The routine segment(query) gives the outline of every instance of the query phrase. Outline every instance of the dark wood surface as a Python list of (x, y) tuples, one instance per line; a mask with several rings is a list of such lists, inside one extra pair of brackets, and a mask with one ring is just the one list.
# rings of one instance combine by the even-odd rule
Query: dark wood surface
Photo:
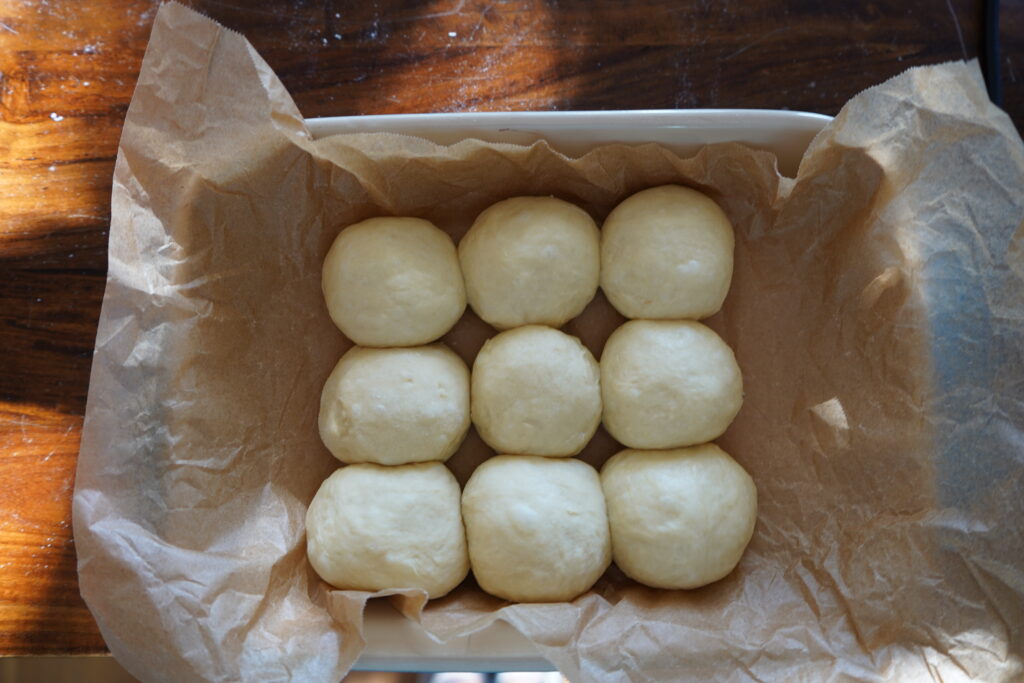
[[(876, 2), (613, 0), (517, 0), (489, 2), (470, 0), (335, 2), (304, 0), (197, 0), (189, 4), (246, 35), (279, 74), (306, 116), (470, 110), (612, 109), (733, 107), (785, 108), (833, 114), (854, 94), (911, 66), (976, 56), (984, 52), (983, 3), (975, 0), (886, 0)], [(0, 654), (102, 652), (105, 644), (78, 593), (70, 505), (95, 332), (104, 287), (111, 176), (119, 133), (158, 3), (141, 0), (0, 0)], [(1024, 120), (1024, 0), (1013, 0), (1002, 5), (1002, 66), (1006, 108), (1020, 128)]]

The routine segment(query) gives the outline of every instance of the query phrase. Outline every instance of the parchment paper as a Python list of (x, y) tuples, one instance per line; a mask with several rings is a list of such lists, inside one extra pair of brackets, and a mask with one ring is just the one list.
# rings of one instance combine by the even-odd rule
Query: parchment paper
[[(421, 215), (459, 238), (477, 212), (496, 200), (520, 194), (553, 194), (581, 205), (600, 221), (619, 200), (640, 189), (673, 181), (697, 187), (719, 200), (737, 228), (735, 277), (724, 311), (709, 321), (735, 349), (745, 376), (745, 407), (720, 443), (750, 471), (760, 489), (756, 535), (736, 572), (696, 592), (656, 591), (632, 584), (613, 568), (592, 591), (570, 604), (510, 605), (482, 594), (471, 581), (427, 608), (414, 592), (391, 599), (440, 638), (471, 632), (497, 619), (509, 620), (573, 681), (908, 679), (1009, 681), (1022, 675), (1024, 604), (1024, 223), (1024, 146), (1006, 116), (987, 101), (975, 63), (913, 69), (854, 98), (809, 147), (795, 180), (779, 176), (772, 155), (737, 145), (715, 145), (686, 160), (656, 146), (603, 146), (579, 159), (568, 159), (541, 143), (525, 147), (468, 141), (449, 147), (393, 135), (356, 135), (313, 141), (286, 90), (244, 38), (179, 5), (161, 8), (124, 129), (115, 172), (108, 283), (98, 332), (74, 501), (81, 590), (114, 656), (144, 680), (337, 681), (361, 650), (362, 607), (371, 594), (327, 590), (306, 564), (303, 519), (307, 502), (336, 463), (319, 441), (315, 424), (321, 384), (348, 343), (331, 325), (319, 291), (320, 263), (335, 234), (348, 223), (381, 214)], [(568, 329), (598, 352), (619, 319), (600, 296)], [(492, 330), (469, 313), (445, 340), (469, 361)], [(473, 434), (450, 464), (462, 481), (487, 451)], [(602, 432), (583, 455), (597, 465), (618, 447)]]

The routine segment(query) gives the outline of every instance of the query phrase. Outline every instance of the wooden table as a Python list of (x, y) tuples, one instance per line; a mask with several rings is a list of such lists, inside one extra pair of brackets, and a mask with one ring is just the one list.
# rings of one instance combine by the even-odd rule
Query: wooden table
[[(854, 94), (911, 66), (984, 54), (983, 3), (976, 0), (828, 2), (758, 0), (685, 3), (678, 0), (505, 0), (380, 0), (372, 3), (299, 0), (197, 0), (189, 4), (246, 35), (282, 78), (306, 116), (472, 110), (695, 108), (717, 107), (784, 108), (834, 114)], [(118, 137), (159, 2), (147, 0), (0, 0), (0, 654), (105, 652), (104, 643), (78, 592), (70, 515), (76, 458), (86, 401), (91, 355), (105, 281), (111, 178)], [(1005, 107), (1020, 129), (1024, 120), (1024, 0), (1003, 1), (1001, 39)]]

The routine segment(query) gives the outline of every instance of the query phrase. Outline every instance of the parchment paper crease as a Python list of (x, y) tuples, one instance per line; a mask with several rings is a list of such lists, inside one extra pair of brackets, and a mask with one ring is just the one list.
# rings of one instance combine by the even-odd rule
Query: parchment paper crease
[[(362, 607), (370, 595), (326, 590), (304, 560), (305, 505), (336, 463), (319, 442), (315, 425), (320, 386), (348, 343), (329, 322), (319, 292), (320, 262), (332, 239), (345, 224), (380, 214), (421, 215), (459, 237), (479, 210), (499, 199), (518, 194), (553, 194), (584, 206), (599, 222), (619, 200), (644, 187), (676, 181), (707, 191), (725, 207), (737, 230), (735, 279), (725, 309), (710, 322), (735, 348), (745, 375), (745, 407), (720, 443), (752, 473), (761, 494), (757, 533), (737, 572), (715, 585), (687, 593), (639, 588), (613, 570), (588, 594), (567, 605), (507, 605), (482, 594), (471, 582), (425, 608), (415, 592), (394, 600), (439, 638), (471, 632), (498, 618), (510, 621), (571, 679), (580, 681), (733, 680), (1020, 679), (1024, 646), (1024, 147), (1008, 118), (987, 101), (976, 64), (957, 63), (911, 70), (854, 98), (809, 147), (795, 180), (779, 177), (771, 154), (735, 145), (715, 145), (686, 160), (656, 146), (608, 146), (571, 160), (540, 143), (525, 147), (468, 141), (449, 147), (383, 133), (312, 140), (286, 90), (245, 39), (176, 4), (160, 9), (121, 141), (114, 182), (108, 283), (98, 333), (73, 504), (81, 590), (112, 652), (129, 671), (147, 681), (336, 681), (361, 650)], [(569, 328), (599, 353), (604, 339), (620, 321), (600, 296)], [(446, 340), (469, 361), (492, 330), (469, 313)], [(487, 452), (474, 434), (450, 464), (462, 481)], [(599, 465), (617, 446), (602, 432), (583, 456)]]

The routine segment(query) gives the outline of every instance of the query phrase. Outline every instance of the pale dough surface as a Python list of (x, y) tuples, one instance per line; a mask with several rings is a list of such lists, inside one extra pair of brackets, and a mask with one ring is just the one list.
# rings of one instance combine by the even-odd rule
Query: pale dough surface
[(350, 465), (335, 472), (321, 485), (306, 514), (307, 555), (315, 571), (327, 582), (339, 589), (374, 591), (392, 588), (418, 588), (426, 591), (430, 598), (440, 597), (458, 585), (468, 573), (468, 556), (460, 509), (460, 489), (454, 477), (441, 463), (424, 463), (397, 467), (385, 467), (369, 464)]
[(720, 309), (730, 286), (733, 268), (734, 235), (732, 227), (724, 212), (712, 199), (694, 189), (673, 185), (644, 190), (624, 200), (608, 216), (602, 227), (601, 260), (601, 286), (612, 305), (626, 317), (654, 319), (699, 319), (712, 315)]
[(577, 459), (557, 459), (520, 455), (503, 455), (491, 458), (477, 468), (466, 485), (462, 500), (472, 570), (482, 589), (495, 596), (518, 602), (555, 602), (572, 600), (592, 586), (610, 564), (610, 538), (604, 500), (597, 471)]
[(526, 326), (503, 332), (487, 341), (475, 359), (471, 379), (471, 409), (473, 422), (484, 441), (498, 452), (556, 456), (567, 456), (577, 454), (595, 433), (601, 417), (600, 369), (592, 354), (577, 338), (545, 326)]
[(631, 448), (655, 449), (680, 447), (712, 441), (724, 432), (740, 409), (743, 395), (742, 377), (733, 352), (713, 330), (696, 321), (660, 321), (632, 320), (617, 328), (606, 342), (601, 359), (601, 384), (604, 407), (604, 424), (609, 433), (622, 444)]
[(459, 244), (458, 253), (465, 279), (469, 304), (482, 319), (500, 330), (533, 323), (558, 327), (579, 314), (595, 295), (598, 286), (600, 261), (599, 231), (593, 219), (581, 208), (553, 197), (516, 197), (496, 203), (481, 213)]
[(444, 335), (460, 318), (466, 306), (465, 290), (455, 247), (450, 237), (428, 221), (416, 218), (383, 217), (369, 219), (347, 227), (336, 238), (325, 258), (322, 275), (322, 289), (331, 318), (343, 333), (358, 345), (375, 347), (412, 346), (429, 343)]
[(382, 349), (353, 347), (340, 360), (326, 382), (321, 395), (319, 418), (319, 431), (324, 444), (341, 461), (347, 463), (369, 462), (390, 465), (446, 459), (454, 453), (466, 434), (470, 423), (469, 372), (463, 361), (443, 344), (422, 347)]
[(713, 443), (689, 448), (664, 451), (622, 451), (606, 462), (601, 472), (611, 531), (614, 561), (621, 570), (636, 581), (655, 588), (686, 589), (699, 587), (723, 578), (736, 566), (752, 536), (756, 518), (757, 494), (753, 480), (741, 466)]

